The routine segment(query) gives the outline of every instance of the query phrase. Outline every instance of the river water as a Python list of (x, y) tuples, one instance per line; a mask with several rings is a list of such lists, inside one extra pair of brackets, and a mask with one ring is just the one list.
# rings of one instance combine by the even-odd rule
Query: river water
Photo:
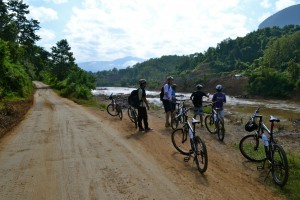
[[(273, 115), (281, 119), (282, 123), (291, 123), (291, 124), (300, 122), (300, 102), (293, 101), (289, 100), (276, 100), (254, 99), (245, 99), (237, 98), (230, 96), (226, 96), (227, 100), (225, 108), (225, 111), (228, 115), (233, 114), (237, 115), (238, 114), (245, 116), (249, 119), (251, 115), (257, 107), (260, 107), (261, 113), (264, 116)], [(99, 95), (99, 94), (108, 96), (113, 93), (115, 95), (126, 95), (130, 94), (132, 90), (137, 88), (119, 87), (98, 87), (91, 92), (95, 95)], [(148, 102), (161, 106), (161, 102), (159, 99), (159, 95), (160, 91), (156, 91), (146, 90)], [(184, 99), (189, 99), (191, 93), (175, 93), (178, 95), (182, 95)], [(212, 96), (211, 94), (208, 99), (206, 98), (203, 99), (204, 102), (211, 100)], [(266, 122), (267, 119), (268, 118), (264, 118)]]

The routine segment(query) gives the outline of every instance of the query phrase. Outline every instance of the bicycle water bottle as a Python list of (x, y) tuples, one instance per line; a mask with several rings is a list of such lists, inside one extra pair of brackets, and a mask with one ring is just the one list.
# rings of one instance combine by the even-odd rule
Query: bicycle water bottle
[(190, 139), (193, 139), (193, 133), (191, 129), (189, 129), (189, 135)]
[(269, 142), (267, 137), (263, 132), (262, 134), (262, 139), (264, 143), (264, 146), (267, 146), (265, 147), (269, 146)]

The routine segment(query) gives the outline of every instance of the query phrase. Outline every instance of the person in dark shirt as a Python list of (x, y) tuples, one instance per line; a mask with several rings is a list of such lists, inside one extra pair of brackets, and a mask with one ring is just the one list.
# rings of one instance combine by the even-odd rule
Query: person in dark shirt
[(200, 117), (201, 128), (202, 126), (203, 128), (203, 105), (202, 107), (203, 98), (204, 96), (208, 97), (209, 96), (205, 93), (201, 91), (203, 87), (201, 84), (198, 84), (196, 87), (197, 90), (192, 93), (190, 97), (191, 101), (192, 100), (194, 107), (194, 116), (195, 120), (198, 114)]
[(223, 86), (221, 85), (217, 85), (216, 87), (216, 91), (218, 91), (214, 94), (213, 95), (212, 102), (214, 102), (213, 107), (216, 108), (220, 109), (220, 113), (219, 113), (222, 120), (224, 121), (224, 108), (223, 106), (225, 102), (226, 104), (226, 97), (224, 93), (222, 92)]

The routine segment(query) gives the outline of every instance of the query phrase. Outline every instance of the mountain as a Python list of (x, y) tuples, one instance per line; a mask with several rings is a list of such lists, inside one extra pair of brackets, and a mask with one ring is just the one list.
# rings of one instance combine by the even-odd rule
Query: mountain
[(87, 62), (77, 63), (79, 67), (85, 70), (86, 71), (97, 72), (99, 71), (110, 70), (114, 68), (120, 69), (124, 69), (128, 67), (130, 67), (139, 62), (141, 62), (145, 61), (145, 59), (134, 57), (129, 56), (122, 58), (111, 61), (95, 61)]
[(272, 15), (266, 19), (259, 25), (259, 29), (264, 29), (262, 28), (277, 26), (281, 28), (282, 28), (287, 25), (300, 25), (300, 4), (296, 4), (298, 5), (291, 6), (280, 11)]

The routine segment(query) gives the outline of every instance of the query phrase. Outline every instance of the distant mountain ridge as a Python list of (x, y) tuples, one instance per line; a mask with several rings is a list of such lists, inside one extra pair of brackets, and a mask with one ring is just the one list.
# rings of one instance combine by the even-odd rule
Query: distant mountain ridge
[(129, 56), (122, 58), (111, 61), (97, 61), (85, 62), (77, 63), (79, 67), (85, 70), (86, 71), (97, 72), (99, 71), (110, 70), (114, 68), (119, 69), (124, 69), (128, 67), (130, 67), (137, 63), (145, 61), (145, 59), (140, 58), (136, 57)]
[(278, 26), (278, 27), (282, 28), (287, 25), (300, 25), (300, 4), (296, 4), (298, 5), (291, 6), (280, 11), (272, 15), (266, 19), (260, 24), (258, 28), (261, 29), (268, 27)]

